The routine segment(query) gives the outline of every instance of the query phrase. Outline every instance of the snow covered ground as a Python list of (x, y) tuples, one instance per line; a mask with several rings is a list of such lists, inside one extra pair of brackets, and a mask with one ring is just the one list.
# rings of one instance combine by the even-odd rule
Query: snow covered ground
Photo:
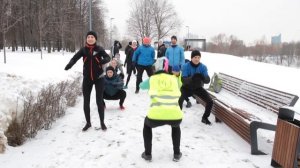
[[(41, 130), (36, 137), (28, 140), (25, 144), (19, 147), (9, 147), (5, 153), (0, 155), (0, 168), (7, 168), (64, 168), (68, 167), (79, 168), (85, 167), (89, 168), (100, 167), (183, 167), (216, 167), (247, 168), (258, 167), (265, 168), (270, 166), (273, 143), (274, 132), (261, 131), (261, 135), (268, 135), (259, 137), (259, 148), (268, 154), (261, 156), (250, 155), (250, 145), (241, 138), (223, 123), (207, 126), (201, 123), (201, 118), (204, 108), (192, 99), (192, 108), (184, 108), (184, 118), (181, 126), (182, 130), (181, 147), (183, 156), (179, 163), (172, 162), (172, 152), (171, 130), (169, 126), (158, 127), (153, 130), (153, 162), (145, 162), (140, 156), (144, 149), (142, 133), (144, 119), (150, 101), (146, 91), (141, 91), (138, 95), (134, 94), (136, 77), (132, 76), (127, 93), (125, 104), (126, 110), (121, 112), (118, 108), (118, 101), (106, 101), (107, 109), (105, 113), (105, 120), (109, 130), (104, 132), (93, 128), (100, 126), (95, 99), (95, 94), (93, 90), (91, 101), (92, 129), (86, 132), (80, 131), (85, 123), (82, 104), (82, 97), (78, 97), (78, 102), (76, 106), (68, 109), (65, 116), (55, 122), (50, 130)], [(74, 53), (59, 53), (45, 54), (41, 61), (39, 53), (23, 53), (19, 52), (13, 53), (9, 52), (7, 58), (7, 65), (0, 61), (0, 124), (0, 129), (5, 130), (11, 114), (16, 108), (17, 100), (21, 91), (26, 90), (38, 91), (43, 85), (67, 79), (76, 72), (82, 72), (82, 62), (80, 61), (69, 71), (62, 70)], [(207, 64), (210, 76), (215, 72), (223, 72), (256, 83), (280, 90), (300, 95), (300, 82), (295, 79), (300, 72), (299, 69), (284, 67), (256, 62), (227, 55), (207, 53), (202, 53), (202, 62)], [(293, 108), (300, 113), (300, 102)], [(186, 58), (190, 58), (190, 53), (186, 52)], [(209, 120), (214, 121), (213, 114)]]

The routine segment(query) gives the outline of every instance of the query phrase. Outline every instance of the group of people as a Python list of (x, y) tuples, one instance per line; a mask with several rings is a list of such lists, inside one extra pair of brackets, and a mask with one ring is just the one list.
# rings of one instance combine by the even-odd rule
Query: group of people
[[(152, 128), (164, 125), (170, 125), (172, 129), (172, 138), (174, 154), (172, 159), (177, 162), (182, 156), (180, 149), (181, 130), (180, 125), (183, 117), (182, 108), (184, 100), (188, 100), (189, 97), (195, 95), (206, 102), (205, 111), (201, 120), (203, 124), (211, 125), (209, 118), (213, 104), (212, 99), (202, 85), (209, 83), (210, 79), (206, 66), (200, 62), (201, 56), (201, 52), (197, 50), (191, 51), (191, 61), (185, 59), (183, 48), (177, 44), (177, 36), (171, 36), (171, 46), (166, 48), (160, 40), (156, 60), (155, 58), (155, 51), (151, 44), (151, 39), (147, 37), (143, 38), (141, 46), (136, 40), (130, 41), (125, 50), (126, 56), (124, 66), (126, 65), (127, 79), (124, 87), (124, 73), (120, 62), (119, 51), (114, 52), (118, 47), (118, 51), (122, 46), (116, 40), (110, 57), (103, 48), (96, 44), (97, 38), (97, 34), (93, 31), (89, 31), (86, 37), (86, 45), (77, 52), (69, 62), (64, 70), (68, 70), (81, 58), (83, 58), (83, 81), (82, 88), (84, 100), (84, 111), (86, 123), (82, 130), (85, 131), (91, 127), (90, 112), (90, 96), (93, 85), (95, 85), (97, 106), (100, 119), (100, 125), (102, 130), (107, 130), (104, 120), (105, 100), (120, 100), (119, 105), (121, 110), (126, 109), (123, 105), (126, 95), (124, 88), (127, 89), (132, 72), (137, 72), (136, 87), (135, 93), (138, 94), (140, 89), (148, 89), (151, 100), (150, 107), (144, 121), (143, 135), (145, 151), (140, 155), (144, 160), (152, 161)], [(145, 70), (149, 78), (143, 81), (142, 77)], [(110, 62), (109, 66), (105, 65)]]

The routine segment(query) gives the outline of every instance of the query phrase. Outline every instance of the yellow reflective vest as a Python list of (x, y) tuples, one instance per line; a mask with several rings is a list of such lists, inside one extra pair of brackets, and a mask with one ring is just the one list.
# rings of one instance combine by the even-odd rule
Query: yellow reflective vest
[(149, 82), (150, 86), (149, 90), (149, 94), (151, 98), (151, 103), (150, 108), (147, 115), (148, 118), (156, 120), (178, 120), (182, 119), (183, 115), (178, 103), (178, 100), (181, 94), (179, 87), (178, 80), (176, 76), (164, 73), (154, 75), (150, 77), (150, 81)]

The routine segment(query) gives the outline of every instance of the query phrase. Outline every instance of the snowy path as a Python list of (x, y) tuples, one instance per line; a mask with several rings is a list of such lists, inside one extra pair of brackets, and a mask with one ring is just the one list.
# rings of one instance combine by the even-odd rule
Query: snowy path
[[(142, 91), (137, 95), (133, 93), (134, 89), (135, 77), (132, 77), (125, 102), (126, 111), (120, 111), (118, 108), (118, 101), (107, 101), (107, 109), (105, 115), (105, 120), (108, 127), (107, 131), (96, 130), (95, 127), (99, 127), (99, 118), (96, 111), (95, 94), (93, 90), (91, 101), (92, 128), (85, 132), (80, 132), (85, 123), (82, 107), (82, 97), (79, 98), (78, 104), (74, 107), (68, 109), (66, 115), (57, 121), (50, 130), (46, 130), (40, 131), (36, 138), (27, 141), (22, 147), (9, 147), (7, 151), (4, 155), (0, 155), (0, 168), (15, 168), (19, 167), (26, 168), (77, 168), (112, 167), (117, 168), (122, 167), (126, 168), (131, 167), (187, 167), (188, 165), (192, 168), (201, 167), (241, 167), (245, 168), (249, 167), (270, 167), (271, 151), (267, 151), (269, 154), (265, 156), (254, 156), (250, 155), (250, 146), (224, 124), (214, 124), (210, 126), (203, 125), (200, 120), (204, 110), (202, 106), (197, 104), (192, 100), (193, 107), (189, 109), (184, 108), (185, 114), (181, 127), (182, 129), (181, 149), (183, 153), (182, 161), (176, 163), (172, 161), (172, 151), (171, 130), (169, 126), (158, 127), (153, 130), (153, 161), (149, 163), (141, 159), (140, 155), (143, 151), (143, 140), (142, 136), (143, 122), (148, 107), (149, 99), (146, 91)], [(212, 114), (210, 121), (215, 120)], [(267, 149), (272, 147), (271, 143)]]

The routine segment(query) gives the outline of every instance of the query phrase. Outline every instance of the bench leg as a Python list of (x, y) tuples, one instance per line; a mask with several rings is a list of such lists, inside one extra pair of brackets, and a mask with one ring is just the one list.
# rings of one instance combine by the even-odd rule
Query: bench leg
[(271, 124), (265, 123), (254, 121), (250, 123), (250, 134), (251, 142), (250, 140), (251, 150), (251, 154), (254, 155), (266, 155), (265, 153), (259, 150), (258, 149), (257, 135), (257, 131), (259, 128), (269, 130), (275, 131), (276, 127), (276, 126)]
[(216, 117), (215, 118), (215, 122), (217, 123), (221, 123), (221, 120)]
[(282, 166), (278, 164), (275, 160), (272, 159), (271, 162), (271, 166), (277, 168), (282, 167)]

